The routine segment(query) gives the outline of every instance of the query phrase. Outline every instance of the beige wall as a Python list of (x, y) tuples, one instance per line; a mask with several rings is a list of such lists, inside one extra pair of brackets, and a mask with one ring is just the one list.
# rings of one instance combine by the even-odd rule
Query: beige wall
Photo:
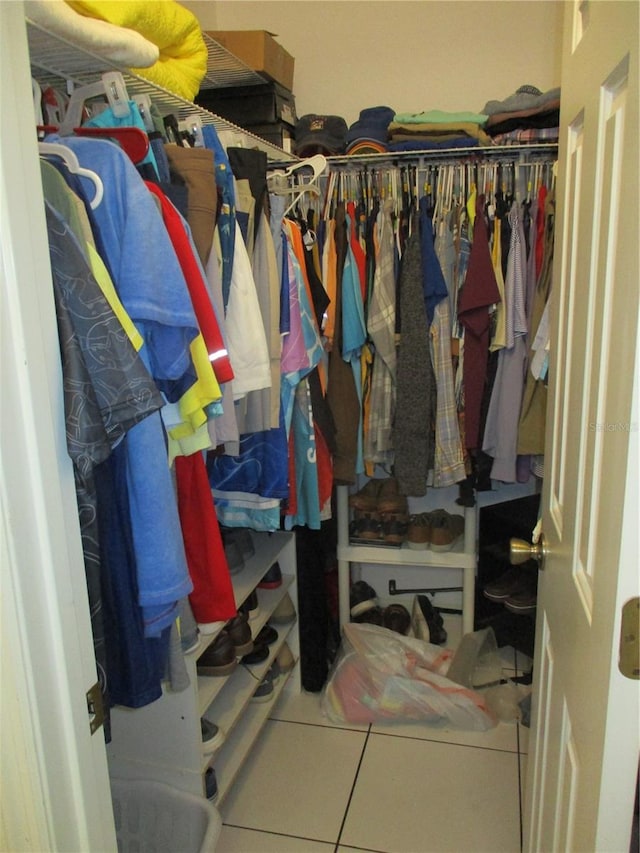
[(204, 29), (264, 29), (277, 34), (278, 40), (295, 59), (294, 93), (299, 116), (311, 112), (342, 115), (349, 124), (357, 119), (360, 110), (368, 106), (387, 105), (399, 112), (417, 112), (429, 109), (480, 111), (488, 99), (502, 99), (527, 82), (544, 91), (559, 84), (562, 4), (559, 0), (182, 0), (198, 17)]

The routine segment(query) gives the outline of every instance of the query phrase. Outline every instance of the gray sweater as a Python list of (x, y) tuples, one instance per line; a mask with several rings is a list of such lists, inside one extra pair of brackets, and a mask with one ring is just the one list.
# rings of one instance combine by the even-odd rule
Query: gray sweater
[(402, 326), (397, 365), (397, 393), (396, 416), (393, 432), (393, 442), (395, 450), (395, 464), (394, 471), (402, 494), (414, 496), (426, 495), (427, 474), (433, 466), (434, 450), (434, 429), (436, 410), (436, 383), (431, 360), (429, 341), (429, 330), (422, 285), (420, 237), (417, 220), (406, 244), (399, 278)]

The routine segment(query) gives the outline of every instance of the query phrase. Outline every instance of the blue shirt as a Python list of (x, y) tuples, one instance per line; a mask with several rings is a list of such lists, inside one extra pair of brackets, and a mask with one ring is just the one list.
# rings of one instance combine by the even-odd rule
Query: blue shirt
[[(103, 200), (93, 213), (116, 289), (124, 307), (145, 340), (139, 353), (154, 379), (178, 380), (191, 369), (189, 344), (199, 331), (186, 283), (156, 204), (132, 162), (122, 150), (108, 141), (74, 137), (54, 139), (74, 150), (82, 166), (98, 173), (104, 185)], [(159, 413), (154, 413), (128, 432), (126, 443), (130, 515), (138, 584), (139, 603), (145, 610), (145, 629), (149, 635), (157, 636), (175, 620), (177, 600), (188, 594), (192, 588), (187, 566), (174, 489), (168, 464), (164, 431)], [(94, 193), (88, 178), (82, 177), (89, 197)]]

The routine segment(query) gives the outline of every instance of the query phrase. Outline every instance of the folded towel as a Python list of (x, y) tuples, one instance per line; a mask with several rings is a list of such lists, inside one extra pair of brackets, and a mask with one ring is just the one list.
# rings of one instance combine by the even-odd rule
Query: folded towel
[(491, 139), (477, 123), (460, 121), (444, 122), (401, 122), (395, 121), (390, 124), (388, 129), (389, 137), (394, 141), (409, 139), (413, 137), (421, 137), (431, 139), (435, 141), (439, 138), (446, 139), (468, 136), (479, 140), (481, 145), (491, 145)]
[(99, 56), (121, 65), (141, 67), (150, 66), (157, 62), (160, 54), (158, 47), (134, 30), (123, 27), (104, 21), (87, 18), (75, 12), (62, 0), (26, 0), (24, 5), (27, 18), (52, 33), (65, 39), (73, 44), (86, 49)]
[(199, 23), (195, 15), (174, 0), (66, 0), (69, 6), (82, 15), (104, 21), (134, 30), (159, 48), (159, 60), (149, 68), (131, 67), (131, 70), (153, 83), (189, 100), (194, 99), (207, 68), (207, 50)]

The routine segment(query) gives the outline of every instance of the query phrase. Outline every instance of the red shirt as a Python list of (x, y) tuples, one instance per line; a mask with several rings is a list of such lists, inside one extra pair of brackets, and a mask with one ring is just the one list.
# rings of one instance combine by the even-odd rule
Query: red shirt
[(200, 330), (203, 337), (216, 378), (219, 384), (227, 383), (234, 378), (232, 367), (225, 344), (201, 271), (199, 263), (196, 259), (190, 240), (180, 215), (157, 185), (145, 181), (147, 187), (160, 201), (163, 219), (187, 284)]

